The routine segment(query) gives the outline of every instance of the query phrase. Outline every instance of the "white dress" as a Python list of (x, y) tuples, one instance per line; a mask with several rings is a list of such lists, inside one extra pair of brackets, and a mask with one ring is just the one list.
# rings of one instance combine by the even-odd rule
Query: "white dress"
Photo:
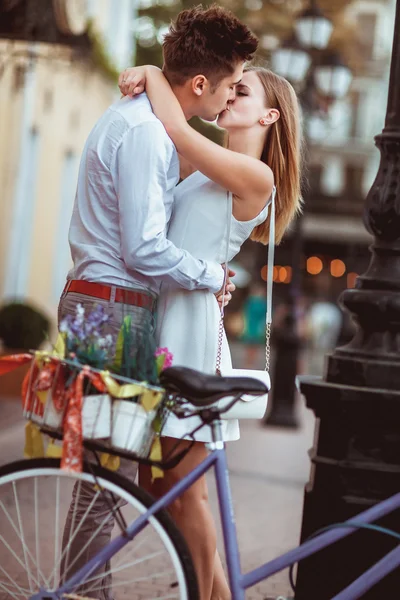
[[(207, 290), (189, 291), (163, 284), (160, 293), (158, 306), (156, 338), (158, 347), (166, 347), (173, 353), (173, 365), (190, 367), (209, 374), (215, 373), (220, 315), (219, 307), (214, 294)], [(197, 171), (187, 178), (175, 188), (174, 206), (167, 237), (179, 248), (183, 248), (196, 257), (221, 263), (225, 261), (227, 248), (228, 206), (227, 191)], [(228, 257), (229, 262), (239, 251), (241, 246), (249, 237), (254, 227), (265, 221), (268, 215), (269, 202), (257, 217), (247, 222), (239, 222), (232, 216), (229, 250)], [(192, 432), (201, 421), (198, 417), (180, 420), (172, 414), (168, 419), (162, 435), (177, 438), (181, 438)], [(225, 420), (222, 427), (223, 439), (227, 441), (240, 439), (238, 420)], [(222, 351), (221, 370), (231, 367), (231, 356), (226, 336), (224, 336)], [(204, 426), (194, 436), (197, 441), (208, 442), (212, 440), (209, 426)]]

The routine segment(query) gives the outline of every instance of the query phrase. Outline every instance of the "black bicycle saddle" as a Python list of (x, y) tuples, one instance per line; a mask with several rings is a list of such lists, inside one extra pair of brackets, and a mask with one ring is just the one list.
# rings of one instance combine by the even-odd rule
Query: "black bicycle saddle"
[(225, 377), (217, 375), (209, 375), (190, 368), (175, 366), (163, 370), (160, 375), (160, 379), (161, 385), (169, 391), (178, 393), (184, 398), (190, 400), (195, 406), (207, 406), (218, 399), (228, 395), (245, 394), (259, 396), (268, 393), (268, 388), (264, 383), (257, 379), (246, 377)]

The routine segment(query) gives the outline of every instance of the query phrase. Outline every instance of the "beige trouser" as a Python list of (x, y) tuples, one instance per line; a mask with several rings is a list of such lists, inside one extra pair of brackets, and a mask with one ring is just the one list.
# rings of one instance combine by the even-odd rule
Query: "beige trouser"
[[(63, 535), (63, 551), (69, 545), (61, 564), (60, 575), (62, 583), (84, 565), (110, 541), (115, 519), (110, 513), (110, 506), (103, 494), (99, 494), (89, 512), (85, 517), (86, 511), (93, 501), (97, 492), (93, 484), (83, 483), (79, 486), (78, 482), (74, 487), (72, 500), (68, 513)], [(133, 333), (143, 336), (149, 336), (148, 341), (155, 346), (153, 334), (154, 330), (154, 315), (147, 309), (94, 298), (76, 293), (68, 293), (61, 297), (58, 312), (58, 323), (68, 315), (75, 315), (76, 305), (81, 302), (87, 313), (96, 305), (102, 304), (110, 316), (104, 334), (110, 333), (116, 337), (124, 319), (127, 315), (131, 316), (132, 327)], [(101, 583), (101, 592), (89, 593), (90, 598), (95, 598), (99, 600), (113, 600), (111, 585), (110, 565), (107, 564), (96, 572), (105, 574)], [(132, 481), (136, 478), (138, 467), (137, 463), (121, 458), (121, 464), (118, 472)], [(85, 459), (91, 461), (91, 453), (85, 452)], [(78, 591), (83, 594), (86, 586), (82, 586)], [(74, 530), (79, 527), (78, 533), (74, 537)], [(98, 580), (95, 585), (98, 590), (100, 582)], [(85, 516), (84, 523), (80, 526), (81, 520)], [(126, 503), (121, 501), (121, 506)]]

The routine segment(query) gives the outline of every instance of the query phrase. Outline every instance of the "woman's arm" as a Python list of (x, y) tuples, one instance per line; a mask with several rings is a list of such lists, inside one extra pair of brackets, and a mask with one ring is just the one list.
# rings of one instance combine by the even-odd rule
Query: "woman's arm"
[[(272, 191), (273, 185), (273, 175), (271, 169), (259, 160), (249, 156), (223, 148), (205, 137), (193, 129), (187, 122), (182, 109), (168, 82), (159, 68), (152, 66), (148, 66), (129, 70), (129, 79), (126, 71), (120, 76), (120, 84), (122, 91), (131, 95), (136, 95), (136, 89), (142, 89), (144, 76), (146, 90), (156, 116), (160, 119), (180, 154), (197, 169), (212, 180), (233, 193), (241, 204), (240, 200), (246, 200), (246, 211), (242, 205), (239, 212), (241, 220), (247, 220), (257, 215), (264, 206)], [(121, 85), (124, 77), (126, 77), (126, 86)]]
[(196, 171), (194, 167), (186, 158), (181, 155), (179, 155), (180, 169), (180, 178), (181, 180), (185, 179)]

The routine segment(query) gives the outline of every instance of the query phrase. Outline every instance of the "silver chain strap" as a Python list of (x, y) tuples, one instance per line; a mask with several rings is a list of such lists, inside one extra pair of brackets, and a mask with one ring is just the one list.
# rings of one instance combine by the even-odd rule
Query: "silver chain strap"
[(267, 323), (266, 326), (266, 338), (265, 359), (265, 371), (269, 372), (270, 370), (270, 363), (271, 353), (270, 348), (271, 328), (271, 323)]
[(220, 320), (219, 324), (218, 341), (218, 346), (216, 362), (216, 373), (217, 375), (221, 375), (221, 366), (222, 350), (222, 346), (224, 331), (224, 326), (223, 317), (222, 314)]
[[(270, 347), (271, 331), (271, 320), (272, 284), (272, 271), (274, 255), (275, 229), (275, 207), (274, 203), (275, 195), (275, 188), (274, 188), (271, 206), (270, 229), (270, 233), (268, 249), (268, 279), (267, 288), (269, 291), (267, 294), (266, 339), (265, 356), (265, 371), (269, 372), (271, 355)], [(224, 334), (224, 310), (221, 306), (221, 316), (219, 324), (217, 353), (216, 362), (216, 374), (221, 375), (222, 346)], [(232, 197), (230, 192), (228, 192), (228, 201), (227, 205), (228, 211), (227, 217), (228, 221), (227, 244), (225, 267), (227, 269), (230, 234), (232, 213)], [(226, 275), (225, 275), (223, 287), (223, 293), (225, 296)]]

